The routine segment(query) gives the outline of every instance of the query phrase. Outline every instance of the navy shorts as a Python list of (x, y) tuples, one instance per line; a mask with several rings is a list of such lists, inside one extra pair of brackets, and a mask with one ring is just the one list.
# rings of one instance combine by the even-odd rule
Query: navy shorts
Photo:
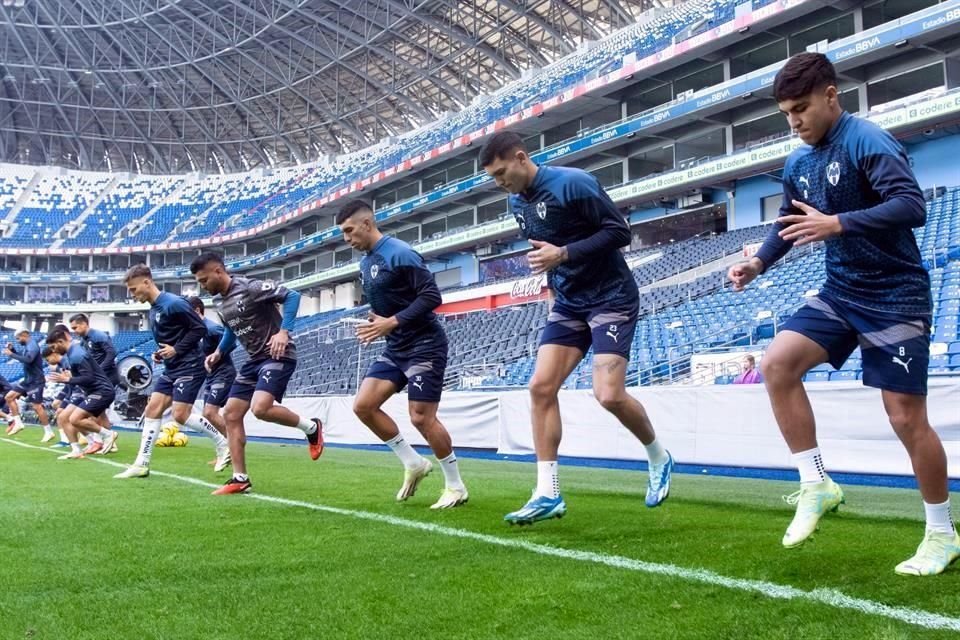
[(395, 352), (388, 349), (372, 364), (367, 372), (365, 377), (392, 381), (400, 392), (406, 385), (409, 401), (435, 403), (440, 401), (448, 357), (448, 344), (444, 341), (404, 353)]
[(23, 381), (12, 384), (12, 389), (22, 397), (30, 404), (42, 404), (45, 385), (43, 381), (32, 383), (26, 386)]
[(86, 395), (82, 389), (70, 386), (63, 395), (65, 396), (62, 400), (61, 406), (65, 407), (70, 405), (79, 406), (84, 402)]
[(86, 394), (82, 401), (76, 405), (79, 409), (83, 410), (95, 417), (100, 417), (113, 403), (115, 396), (115, 391), (112, 389), (105, 389)]
[(153, 392), (172, 397), (173, 401), (190, 404), (194, 404), (205, 381), (205, 370), (201, 368), (173, 372), (167, 371), (157, 379)]
[(224, 406), (228, 398), (230, 390), (237, 376), (236, 369), (232, 366), (219, 368), (207, 376), (204, 391), (203, 400), (205, 404), (221, 407)]
[(549, 314), (541, 337), (540, 346), (552, 344), (577, 348), (585, 354), (592, 345), (595, 355), (606, 354), (618, 355), (629, 360), (635, 330), (639, 312), (638, 306), (626, 309), (598, 308), (585, 312), (574, 312), (560, 303), (555, 303)]
[(237, 398), (249, 402), (256, 391), (265, 391), (271, 394), (276, 402), (281, 402), (290, 379), (296, 369), (297, 361), (292, 359), (275, 360), (268, 357), (247, 362), (243, 365), (229, 389), (228, 398)]
[(926, 395), (930, 340), (930, 323), (927, 318), (884, 313), (843, 302), (822, 293), (810, 299), (784, 324), (783, 328), (803, 335), (817, 343), (827, 351), (829, 363), (838, 370), (859, 345), (862, 357), (863, 383), (868, 386), (890, 391), (918, 395)]

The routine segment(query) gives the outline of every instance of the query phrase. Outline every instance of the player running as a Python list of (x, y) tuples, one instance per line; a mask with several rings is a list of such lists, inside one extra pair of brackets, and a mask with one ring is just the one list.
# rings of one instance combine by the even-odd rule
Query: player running
[(437, 417), (448, 354), (448, 342), (444, 331), (433, 311), (441, 302), (441, 295), (433, 276), (419, 255), (405, 242), (383, 235), (377, 228), (372, 209), (363, 201), (351, 201), (339, 212), (336, 219), (346, 242), (355, 249), (367, 253), (360, 265), (363, 290), (372, 309), (368, 322), (357, 325), (357, 336), (363, 345), (385, 336), (388, 348), (370, 367), (355, 397), (354, 412), (400, 459), (405, 469), (403, 484), (396, 498), (401, 502), (413, 496), (422, 479), (432, 471), (432, 463), (417, 453), (400, 433), (397, 424), (381, 407), (393, 395), (407, 386), (409, 414), (412, 423), (427, 441), (441, 466), (445, 479), (445, 489), (431, 509), (452, 508), (467, 502), (469, 495), (461, 478), (450, 435)]
[(24, 377), (14, 384), (4, 397), (9, 409), (10, 419), (6, 431), (7, 435), (14, 435), (25, 429), (20, 414), (18, 400), (22, 395), (33, 407), (44, 430), (44, 435), (40, 443), (49, 442), (56, 437), (49, 423), (49, 418), (43, 403), (43, 395), (45, 387), (44, 364), (38, 344), (27, 330), (22, 330), (16, 333), (17, 342), (21, 345), (19, 351), (11, 342), (5, 347), (3, 354), (23, 363)]
[(61, 411), (60, 420), (72, 450), (58, 459), (65, 460), (84, 458), (78, 442), (78, 433), (97, 434), (101, 437), (97, 443), (103, 451), (110, 452), (117, 439), (117, 433), (101, 425), (101, 417), (111, 405), (115, 396), (115, 386), (92, 355), (80, 345), (72, 342), (70, 333), (61, 328), (55, 328), (47, 337), (42, 357), (52, 366), (61, 366), (62, 371), (49, 374), (48, 379), (53, 382), (69, 384), (74, 390), (83, 391), (79, 402), (75, 398)]
[(493, 135), (480, 154), (480, 163), (500, 187), (510, 193), (509, 206), (524, 235), (534, 248), (527, 256), (535, 274), (547, 273), (552, 305), (537, 353), (535, 370), (530, 383), (532, 426), (539, 478), (533, 496), (522, 508), (505, 516), (510, 524), (527, 524), (564, 515), (567, 507), (559, 491), (557, 459), (562, 430), (558, 394), (563, 382), (593, 346), (593, 389), (596, 400), (643, 443), (650, 463), (645, 503), (649, 507), (656, 507), (668, 497), (674, 460), (660, 443), (642, 405), (625, 391), (625, 375), (639, 310), (638, 288), (620, 250), (631, 238), (627, 222), (593, 175), (575, 168), (538, 166), (530, 160), (520, 136), (510, 131)]
[(184, 298), (167, 292), (161, 292), (153, 280), (149, 267), (141, 264), (130, 267), (125, 276), (125, 282), (130, 293), (137, 302), (150, 302), (149, 325), (159, 348), (154, 355), (154, 362), (165, 364), (165, 370), (159, 377), (144, 412), (140, 448), (133, 465), (113, 477), (121, 479), (148, 477), (153, 448), (160, 429), (164, 412), (172, 406), (172, 416), (180, 430), (185, 426), (209, 436), (215, 444), (217, 459), (214, 471), (222, 471), (229, 463), (229, 450), (226, 439), (208, 420), (192, 412), (193, 405), (205, 380), (204, 362), (199, 343), (206, 333), (206, 327)]
[[(301, 417), (280, 404), (297, 363), (295, 346), (288, 335), (295, 322), (301, 294), (270, 282), (228, 274), (220, 256), (205, 252), (192, 261), (191, 271), (200, 287), (216, 296), (214, 301), (224, 326), (224, 334), (218, 347), (206, 359), (206, 371), (213, 371), (225, 354), (229, 354), (238, 340), (248, 353), (250, 359), (243, 365), (230, 388), (224, 414), (233, 462), (233, 476), (213, 495), (223, 495), (246, 492), (252, 488), (245, 461), (246, 436), (244, 426), (244, 419), (249, 410), (258, 419), (285, 426), (298, 428), (306, 434), (310, 459), (317, 460), (323, 452), (322, 426), (319, 419)], [(277, 305), (283, 306), (282, 316)]]
[(835, 68), (822, 53), (802, 53), (790, 59), (774, 80), (774, 95), (790, 126), (805, 144), (788, 156), (783, 173), (783, 203), (771, 233), (754, 258), (730, 268), (729, 277), (739, 291), (795, 246), (825, 240), (826, 280), (819, 292), (788, 320), (760, 362), (776, 421), (799, 469), (801, 489), (790, 498), (798, 508), (782, 539), (783, 547), (797, 548), (813, 534), (821, 517), (844, 502), (843, 490), (827, 475), (817, 440), (814, 416), (801, 379), (807, 371), (825, 361), (839, 369), (858, 345), (862, 349), (863, 384), (880, 389), (883, 403), (892, 427), (910, 455), (926, 511), (926, 534), (915, 555), (895, 567), (897, 573), (907, 575), (937, 575), (960, 556), (960, 541), (950, 513), (946, 457), (941, 441), (928, 422), (926, 401), (931, 315), (930, 283), (912, 229), (924, 225), (926, 213), (924, 200), (903, 148), (891, 135), (869, 121), (852, 116), (840, 107)]
[[(69, 317), (70, 329), (79, 340), (80, 346), (89, 352), (102, 369), (115, 388), (119, 385), (119, 379), (116, 367), (116, 351), (111, 337), (106, 332), (90, 327), (89, 318), (86, 314), (79, 313)], [(109, 451), (100, 449), (98, 434), (91, 434), (87, 437), (91, 444), (83, 452), (88, 455), (92, 453), (110, 453), (116, 451), (116, 447)], [(107, 412), (103, 412), (100, 419), (101, 426), (110, 428)]]
[[(231, 355), (233, 348), (229, 352), (223, 353), (218, 363), (207, 373), (203, 396), (204, 402), (203, 416), (209, 421), (222, 433), (226, 436), (226, 426), (220, 411), (226, 403), (230, 388), (236, 378), (237, 373)], [(205, 306), (201, 298), (197, 296), (190, 296), (188, 301), (193, 309), (202, 319), (206, 328), (206, 334), (200, 345), (205, 358), (213, 353), (219, 345), (223, 337), (225, 330), (223, 326), (205, 317)]]

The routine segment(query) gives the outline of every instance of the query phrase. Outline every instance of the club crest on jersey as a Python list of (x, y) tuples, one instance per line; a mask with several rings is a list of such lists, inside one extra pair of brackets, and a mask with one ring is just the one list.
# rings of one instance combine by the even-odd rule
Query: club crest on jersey
[(379, 269), (378, 265), (375, 264), (370, 266), (370, 276), (371, 280), (375, 279), (379, 273)]
[(244, 301), (241, 299), (237, 301), (236, 306), (237, 312), (241, 314), (244, 313), (245, 307)]
[(545, 220), (547, 213), (547, 206), (545, 202), (539, 202), (536, 206), (536, 212), (538, 216), (541, 220)]
[(827, 179), (832, 186), (836, 186), (838, 183), (841, 175), (841, 171), (839, 162), (834, 161), (829, 164), (826, 169), (826, 175)]

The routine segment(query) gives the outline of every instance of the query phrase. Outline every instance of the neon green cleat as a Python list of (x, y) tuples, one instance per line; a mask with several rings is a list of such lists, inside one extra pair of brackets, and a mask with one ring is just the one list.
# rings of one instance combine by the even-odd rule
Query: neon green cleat
[(783, 536), (782, 543), (785, 548), (794, 548), (803, 544), (817, 529), (820, 518), (828, 512), (835, 512), (845, 501), (843, 490), (828, 477), (822, 482), (814, 484), (803, 485), (800, 490), (789, 496), (784, 496), (784, 500), (789, 504), (798, 506), (794, 518)]
[(149, 476), (149, 468), (145, 466), (132, 465), (125, 470), (113, 476), (113, 477), (117, 479), (140, 478), (145, 478)]
[(951, 564), (960, 558), (960, 535), (956, 532), (950, 534), (934, 531), (927, 531), (923, 540), (913, 557), (897, 565), (895, 569), (896, 573), (901, 575), (924, 576), (941, 574)]

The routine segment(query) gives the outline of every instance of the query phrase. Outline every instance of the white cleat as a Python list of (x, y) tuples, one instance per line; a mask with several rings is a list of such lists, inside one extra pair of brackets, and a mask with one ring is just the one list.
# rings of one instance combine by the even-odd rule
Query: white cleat
[(102, 444), (102, 448), (96, 453), (102, 456), (117, 450), (116, 442), (119, 436), (119, 432), (112, 432), (112, 435), (103, 439)]
[(432, 471), (433, 465), (428, 459), (422, 457), (422, 465), (413, 469), (405, 469), (404, 474), (404, 481), (402, 486), (396, 497), (396, 501), (404, 501), (413, 496), (422, 480)]
[(56, 436), (53, 431), (47, 431), (44, 436), (41, 440), (41, 444), (45, 444), (52, 441)]
[(233, 463), (231, 457), (229, 450), (225, 450), (225, 451), (217, 453), (217, 457), (214, 464), (214, 472), (217, 473), (221, 472)]
[(19, 420), (12, 423), (9, 431), (7, 435), (13, 436), (24, 430), (24, 424)]
[(430, 507), (432, 510), (447, 509), (453, 508), (464, 504), (468, 502), (469, 495), (465, 487), (461, 488), (451, 488), (447, 487), (443, 492), (437, 502)]
[(145, 478), (149, 476), (149, 467), (132, 465), (125, 470), (113, 476), (113, 477), (117, 479), (140, 478)]
[(58, 460), (77, 460), (86, 458), (82, 452), (76, 452), (72, 451), (68, 453), (60, 456), (59, 455)]

